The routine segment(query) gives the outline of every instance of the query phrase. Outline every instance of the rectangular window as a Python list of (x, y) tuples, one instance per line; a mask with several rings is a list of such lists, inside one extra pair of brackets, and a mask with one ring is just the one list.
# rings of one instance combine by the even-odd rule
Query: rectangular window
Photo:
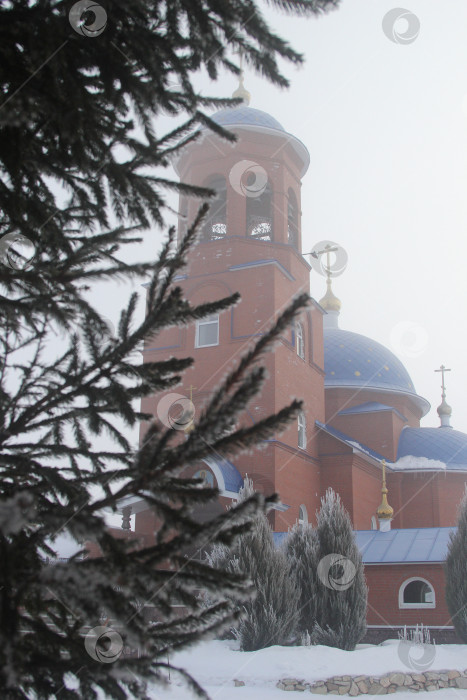
[(302, 411), (298, 416), (298, 447), (302, 449), (306, 449), (306, 421), (305, 416)]
[(219, 344), (219, 314), (214, 314), (202, 320), (197, 321), (195, 347), (202, 347), (215, 346)]
[(305, 359), (304, 331), (301, 323), (296, 323), (296, 351), (299, 356), (303, 359)]

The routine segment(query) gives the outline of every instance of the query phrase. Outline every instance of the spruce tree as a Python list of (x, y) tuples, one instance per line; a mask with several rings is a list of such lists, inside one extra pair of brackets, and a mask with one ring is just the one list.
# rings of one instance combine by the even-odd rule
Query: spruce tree
[[(264, 335), (223, 381), (186, 439), (180, 439), (179, 431), (164, 428), (133, 405), (136, 398), (174, 386), (191, 360), (170, 360), (133, 366), (126, 355), (139, 339), (176, 319), (180, 324), (227, 307), (232, 298), (192, 308), (173, 284), (173, 277), (183, 266), (195, 235), (193, 227), (179, 250), (165, 249), (150, 282), (148, 312), (142, 325), (133, 321), (134, 300), (122, 311), (118, 337), (105, 344), (97, 343), (93, 327), (84, 326), (85, 337), (74, 336), (71, 344), (50, 365), (41, 356), (47, 328), (16, 332), (7, 327), (1, 330), (4, 355), (1, 396), (3, 413), (1, 457), (0, 548), (1, 645), (0, 694), (6, 698), (50, 698), (59, 693), (64, 697), (95, 698), (93, 687), (99, 686), (111, 697), (125, 697), (125, 688), (144, 698), (141, 680), (161, 680), (167, 667), (167, 652), (182, 648), (232, 622), (238, 616), (225, 594), (248, 596), (250, 590), (243, 576), (220, 571), (185, 555), (186, 551), (201, 551), (211, 542), (230, 543), (235, 535), (249, 529), (252, 515), (262, 503), (258, 494), (229, 511), (202, 524), (191, 514), (194, 508), (218, 496), (217, 489), (199, 488), (199, 480), (183, 478), (180, 471), (215, 452), (226, 455), (248, 448), (280, 431), (297, 413), (301, 404), (297, 401), (254, 426), (234, 431), (235, 419), (264, 383), (264, 368), (256, 363), (262, 353), (286, 330), (307, 298), (299, 297), (268, 334)], [(107, 530), (103, 509), (114, 508), (125, 496), (143, 497), (161, 522), (154, 545), (135, 550), (132, 540), (115, 539)], [(114, 666), (91, 658), (83, 641), (84, 630), (100, 626), (102, 610), (124, 645), (146, 651), (141, 658), (119, 657)], [(77, 555), (65, 563), (49, 563), (55, 554), (54, 539), (64, 531), (79, 541), (97, 541), (104, 557), (83, 560)], [(140, 450), (130, 444), (115, 418), (124, 418), (124, 428), (144, 419), (151, 421)], [(222, 599), (203, 609), (195, 592), (199, 588), (224, 594)], [(106, 432), (114, 438), (115, 449), (97, 450), (93, 442)], [(151, 625), (143, 614), (144, 603), (156, 607), (161, 618), (159, 624)], [(19, 342), (32, 344), (34, 351), (17, 359)], [(173, 606), (181, 604), (187, 612), (179, 618)], [(72, 682), (78, 687), (73, 691), (64, 687)]]
[[(254, 584), (255, 598), (243, 603), (240, 619), (235, 628), (235, 635), (239, 638), (241, 650), (252, 651), (270, 646), (290, 643), (296, 630), (298, 615), (299, 590), (294, 580), (290, 575), (287, 557), (284, 551), (275, 545), (271, 528), (264, 513), (259, 513), (255, 519), (253, 528), (241, 536), (232, 547), (220, 546), (214, 547), (208, 558), (212, 565), (239, 576), (243, 574)], [(240, 502), (251, 497), (254, 493), (252, 482), (247, 478), (240, 494)]]
[[(182, 470), (207, 456), (212, 446), (226, 457), (271, 436), (296, 415), (299, 401), (250, 428), (234, 431), (235, 418), (264, 384), (264, 372), (258, 360), (288, 326), (307, 300), (300, 296), (224, 380), (186, 441), (137, 409), (140, 398), (176, 387), (191, 358), (136, 364), (130, 356), (143, 340), (172, 325), (186, 325), (237, 302), (237, 294), (214, 303), (191, 306), (173, 281), (185, 264), (207, 210), (203, 207), (177, 248), (172, 228), (158, 260), (126, 263), (126, 247), (141, 240), (142, 231), (165, 226), (168, 189), (199, 197), (212, 197), (212, 191), (171, 181), (163, 172), (184, 146), (199, 136), (201, 125), (232, 141), (234, 137), (210, 120), (205, 110), (237, 103), (200, 96), (193, 86), (193, 75), (202, 68), (215, 80), (222, 69), (239, 74), (231, 53), (241, 48), (246, 62), (280, 87), (288, 84), (277, 68), (280, 58), (299, 64), (303, 58), (271, 30), (251, 0), (164, 2), (144, 0), (104, 2), (76, 15), (76, 2), (19, 0), (0, 7), (1, 104), (0, 115), (0, 342), (2, 346), (0, 380), (0, 693), (2, 698), (95, 698), (98, 687), (114, 698), (126, 698), (128, 690), (144, 699), (143, 680), (162, 680), (167, 669), (166, 652), (182, 648), (233, 621), (238, 613), (226, 599), (202, 609), (196, 588), (246, 596), (249, 589), (243, 576), (226, 574), (183, 554), (216, 541), (229, 544), (251, 526), (250, 519), (263, 504), (257, 494), (225, 514), (202, 524), (191, 516), (193, 508), (216, 497), (216, 492), (182, 476)], [(161, 522), (154, 546), (139, 549), (109, 534), (103, 513), (128, 495), (146, 498)], [(147, 282), (147, 315), (142, 323), (135, 320), (136, 296), (121, 310), (117, 333), (102, 343), (108, 329), (88, 294), (90, 283), (143, 279)], [(98, 625), (103, 609), (126, 645), (146, 650), (140, 658), (119, 657), (113, 664), (96, 662), (85, 649), (82, 630)], [(98, 543), (104, 557), (84, 560), (79, 556), (51, 565), (57, 535), (66, 531), (80, 543), (90, 538)], [(335, 4), (332, 0), (277, 0), (274, 4), (290, 12), (313, 15)], [(144, 420), (150, 423), (140, 450), (129, 442), (126, 431)], [(161, 134), (154, 120), (163, 111), (180, 119), (169, 134)], [(50, 360), (52, 324), (71, 338)], [(150, 625), (141, 612), (149, 602), (159, 610), (160, 624)], [(187, 614), (174, 618), (173, 604), (183, 604)], [(112, 446), (98, 446), (103, 434)]]
[[(115, 0), (92, 3), (88, 10), (70, 0), (17, 0), (0, 5), (0, 172), (0, 237), (23, 235), (35, 250), (34, 264), (22, 273), (2, 265), (0, 282), (4, 287), (1, 324), (5, 317), (15, 328), (23, 315), (32, 320), (52, 317), (59, 323), (74, 327), (85, 313), (95, 320), (95, 313), (80, 291), (91, 280), (109, 280), (111, 275), (130, 276), (149, 269), (152, 263), (128, 266), (115, 250), (136, 235), (133, 229), (165, 224), (168, 190), (205, 197), (213, 194), (211, 190), (172, 181), (164, 172), (183, 145), (199, 137), (202, 125), (232, 141), (235, 137), (210, 119), (206, 110), (239, 103), (200, 95), (192, 81), (201, 70), (216, 81), (222, 71), (238, 76), (238, 51), (242, 52), (246, 63), (280, 88), (289, 85), (277, 66), (281, 59), (299, 66), (304, 58), (270, 29), (257, 4), (249, 0)], [(272, 5), (291, 15), (312, 16), (336, 5), (336, 0), (273, 0)], [(161, 134), (154, 117), (170, 114), (178, 119), (169, 133)], [(108, 229), (117, 217), (118, 229)]]
[(350, 518), (339, 497), (332, 489), (328, 489), (322, 501), (321, 509), (317, 515), (317, 557), (318, 597), (316, 605), (316, 621), (311, 639), (314, 644), (322, 644), (352, 651), (365, 634), (366, 624), (367, 591), (362, 560), (354, 535)]
[(451, 534), (445, 566), (446, 587), (445, 592), (448, 609), (457, 634), (463, 643), (467, 643), (467, 489), (459, 507), (457, 530)]
[(288, 558), (291, 576), (295, 581), (300, 593), (300, 597), (298, 606), (299, 612), (297, 626), (299, 640), (310, 639), (317, 617), (318, 593), (319, 582), (317, 568), (319, 560), (318, 555), (318, 542), (316, 530), (308, 523), (304, 524), (296, 524), (292, 529), (286, 541), (286, 553)]

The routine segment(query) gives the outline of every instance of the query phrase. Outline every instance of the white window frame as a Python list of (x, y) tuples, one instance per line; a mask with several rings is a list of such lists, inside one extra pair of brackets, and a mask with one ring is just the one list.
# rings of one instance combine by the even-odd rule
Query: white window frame
[(298, 429), (298, 447), (301, 449), (306, 449), (307, 440), (306, 437), (306, 419), (305, 414), (302, 410), (298, 415), (297, 419)]
[[(436, 607), (436, 599), (435, 590), (432, 584), (427, 580), (420, 576), (416, 576), (408, 579), (403, 582), (399, 589), (399, 609), (432, 609)], [(407, 585), (414, 581), (420, 581), (428, 585), (432, 591), (433, 597), (433, 601), (428, 603), (408, 603), (404, 602), (404, 592)]]
[[(308, 524), (308, 515), (306, 506), (302, 503), (299, 507), (299, 513), (298, 522), (301, 526), (302, 525)], [(302, 518), (301, 516), (302, 512), (303, 514)]]
[(371, 521), (371, 530), (374, 531), (378, 529), (377, 521), (375, 516), (372, 516)]
[(305, 359), (305, 348), (304, 335), (304, 331), (302, 323), (297, 322), (296, 327), (296, 334), (295, 332), (296, 340), (296, 350), (297, 354), (300, 358)]
[[(219, 314), (213, 314), (209, 316), (196, 322), (195, 346), (196, 348), (211, 347), (219, 345)], [(200, 344), (200, 328), (205, 325), (212, 324), (217, 322), (217, 335), (216, 342), (207, 344)]]

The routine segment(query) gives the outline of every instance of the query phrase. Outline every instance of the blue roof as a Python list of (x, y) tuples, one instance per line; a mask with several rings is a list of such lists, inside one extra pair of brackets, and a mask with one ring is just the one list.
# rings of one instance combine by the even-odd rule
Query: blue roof
[(455, 531), (456, 527), (434, 527), (432, 528), (422, 528), (396, 529), (385, 532), (377, 530), (355, 532), (357, 543), (362, 555), (364, 564), (406, 563), (419, 562), (430, 562), (435, 563), (445, 561), (451, 532)]
[(276, 545), (277, 546), (282, 546), (285, 542), (287, 538), (289, 533), (287, 532), (273, 532), (273, 538)]
[(264, 127), (280, 131), (285, 132), (284, 128), (276, 119), (266, 112), (243, 105), (239, 107), (222, 110), (214, 114), (211, 118), (221, 126), (229, 126), (242, 125)]
[(423, 457), (445, 463), (448, 469), (467, 469), (467, 434), (447, 427), (431, 428), (413, 428), (405, 427), (401, 433), (398, 446), (397, 459), (407, 456)]
[[(354, 532), (357, 544), (360, 550), (364, 564), (415, 563), (427, 562), (432, 563), (440, 563), (445, 561), (447, 554), (450, 534), (456, 531), (456, 527), (434, 527), (430, 528), (395, 529), (385, 532), (375, 530)], [(288, 536), (288, 532), (277, 532), (273, 534), (276, 545), (282, 545)]]
[(417, 397), (414, 386), (407, 371), (401, 362), (392, 352), (382, 345), (363, 335), (339, 329), (326, 329), (324, 335), (325, 387), (343, 386), (378, 389), (401, 392)]
[(243, 487), (243, 479), (240, 473), (234, 465), (229, 460), (225, 459), (216, 459), (217, 463), (222, 472), (224, 479), (226, 490), (233, 491), (238, 493), (241, 487)]
[[(227, 491), (238, 493), (241, 487), (243, 487), (243, 479), (240, 473), (233, 463), (226, 459), (219, 456), (219, 455), (214, 454), (202, 460), (209, 466), (216, 476), (219, 488), (225, 487), (226, 492)], [(220, 472), (221, 479), (217, 478), (218, 474), (215, 472)], [(220, 483), (222, 479), (225, 484)]]
[[(314, 423), (321, 429), (332, 436), (348, 445), (352, 449), (356, 449), (365, 454), (380, 462), (385, 459), (381, 454), (339, 430), (332, 427), (317, 420)], [(391, 462), (386, 459), (386, 463), (390, 466)]]
[(381, 412), (390, 411), (396, 414), (405, 421), (407, 421), (407, 418), (401, 414), (398, 410), (393, 407), (377, 402), (365, 402), (365, 403), (340, 411), (339, 411), (338, 415), (361, 414), (366, 413)]

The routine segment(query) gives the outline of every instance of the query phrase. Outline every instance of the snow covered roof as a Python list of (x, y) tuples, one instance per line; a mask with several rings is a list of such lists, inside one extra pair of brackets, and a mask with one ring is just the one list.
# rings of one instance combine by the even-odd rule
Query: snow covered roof
[(450, 428), (441, 427), (435, 428), (414, 428), (404, 427), (399, 440), (397, 458), (400, 464), (404, 457), (411, 456), (411, 458), (424, 458), (429, 461), (436, 460), (444, 465), (449, 470), (467, 470), (467, 434)]
[[(407, 563), (440, 563), (445, 561), (451, 532), (455, 532), (457, 528), (453, 527), (434, 527), (432, 528), (419, 528), (395, 529), (385, 532), (379, 530), (361, 531), (355, 531), (356, 541), (362, 555), (363, 563), (367, 565), (374, 564)], [(288, 536), (288, 532), (276, 532), (273, 537), (277, 546), (282, 545)]]
[[(386, 464), (390, 470), (418, 470), (427, 471), (452, 470), (467, 471), (467, 435), (458, 431), (439, 428), (413, 428), (403, 427), (398, 447), (398, 458), (394, 463), (386, 458)], [(364, 444), (353, 439), (345, 433), (319, 421), (315, 421), (316, 426), (345, 444), (354, 451), (379, 462), (385, 459), (382, 455)]]
[(406, 455), (390, 465), (391, 469), (398, 470), (411, 470), (415, 469), (428, 470), (445, 470), (447, 466), (446, 463), (433, 459), (411, 455)]

